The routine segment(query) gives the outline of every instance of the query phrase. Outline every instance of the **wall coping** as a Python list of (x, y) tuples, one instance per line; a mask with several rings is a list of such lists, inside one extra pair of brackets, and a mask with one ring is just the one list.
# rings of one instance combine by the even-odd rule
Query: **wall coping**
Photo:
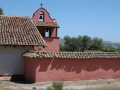
[(61, 37), (43, 37), (43, 39), (46, 38), (52, 38), (59, 39)]
[(30, 50), (30, 51), (22, 55), (25, 57), (36, 58), (72, 58), (81, 59), (96, 58), (120, 58), (120, 52), (50, 52), (46, 51), (48, 52), (44, 51), (38, 51)]

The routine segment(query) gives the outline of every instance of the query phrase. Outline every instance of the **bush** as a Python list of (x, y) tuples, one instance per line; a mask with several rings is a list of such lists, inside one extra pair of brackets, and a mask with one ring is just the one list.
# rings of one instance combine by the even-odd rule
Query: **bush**
[(63, 82), (62, 81), (60, 82), (54, 82), (53, 81), (52, 86), (48, 86), (47, 89), (48, 90), (63, 90)]
[(33, 87), (32, 90), (36, 90), (36, 87)]
[(52, 84), (53, 90), (63, 90), (63, 82), (53, 82)]
[(53, 90), (51, 86), (49, 86), (45, 89), (48, 90)]

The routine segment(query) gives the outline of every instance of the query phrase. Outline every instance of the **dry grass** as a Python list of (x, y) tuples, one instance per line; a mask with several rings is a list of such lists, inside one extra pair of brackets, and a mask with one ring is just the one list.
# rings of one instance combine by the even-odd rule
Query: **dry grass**
[[(120, 78), (118, 79), (105, 79), (91, 80), (87, 80), (71, 81), (65, 81), (64, 84), (64, 90), (120, 90)], [(32, 90), (33, 87), (36, 87), (36, 90), (45, 90), (47, 85), (50, 86), (52, 82), (36, 83), (31, 84), (25, 83), (18, 83), (7, 81), (1, 81), (0, 79), (0, 90)], [(44, 87), (43, 89), (40, 87)]]
[(90, 88), (91, 87), (83, 89), (81, 90), (120, 90), (120, 86), (116, 86), (112, 85), (113, 86), (108, 86), (96, 87), (92, 87)]
[(65, 83), (64, 90), (120, 90), (120, 79), (100, 79), (98, 80), (86, 80), (74, 81)]

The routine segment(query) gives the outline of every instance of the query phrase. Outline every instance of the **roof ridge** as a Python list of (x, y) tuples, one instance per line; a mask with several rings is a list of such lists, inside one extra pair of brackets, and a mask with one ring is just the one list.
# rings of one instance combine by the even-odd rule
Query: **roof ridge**
[(54, 51), (43, 51), (45, 50), (40, 51), (32, 50), (28, 50), (31, 52), (42, 52), (55, 53), (114, 53), (112, 54), (116, 53), (114, 54), (119, 53), (120, 53), (120, 52), (68, 52), (58, 51), (60, 52)]
[(33, 22), (38, 22), (45, 23), (49, 22), (47, 23), (58, 23), (56, 22), (44, 21), (44, 22), (36, 20), (33, 20)]
[(29, 16), (25, 16), (15, 15), (16, 16), (10, 15), (0, 15), (0, 17), (22, 17), (27, 18), (25, 17), (31, 18)]

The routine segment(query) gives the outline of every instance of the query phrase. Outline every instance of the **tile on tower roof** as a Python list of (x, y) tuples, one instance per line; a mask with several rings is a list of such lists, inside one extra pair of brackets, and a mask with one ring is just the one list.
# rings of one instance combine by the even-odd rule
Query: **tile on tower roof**
[(54, 27), (59, 28), (60, 26), (56, 23), (58, 22), (44, 22), (36, 21), (32, 21), (34, 22), (36, 26), (43, 26), (50, 27)]

